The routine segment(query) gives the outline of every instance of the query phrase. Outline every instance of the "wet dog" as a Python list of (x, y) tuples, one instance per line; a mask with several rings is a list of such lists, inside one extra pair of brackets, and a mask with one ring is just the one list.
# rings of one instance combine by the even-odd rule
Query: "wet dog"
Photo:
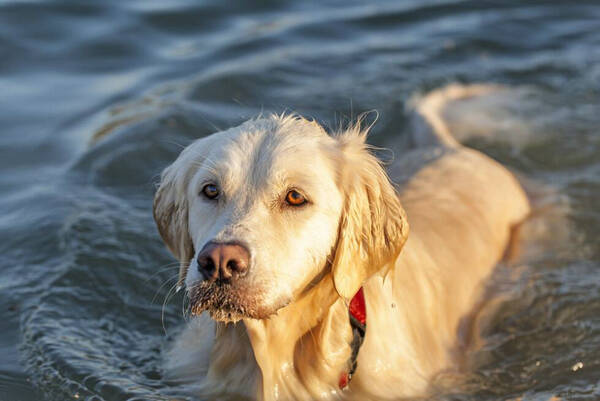
[(501, 260), (511, 240), (511, 230), (527, 216), (530, 204), (518, 181), (507, 169), (481, 153), (457, 143), (439, 113), (446, 101), (473, 96), (485, 87), (450, 87), (425, 97), (415, 104), (417, 125), (413, 137), (413, 149), (384, 170), (365, 142), (366, 132), (359, 124), (330, 135), (317, 123), (294, 115), (262, 117), (193, 142), (163, 173), (154, 204), (154, 215), (162, 238), (180, 263), (180, 284), (188, 292), (191, 313), (196, 316), (174, 344), (166, 366), (172, 377), (197, 383), (197, 391), (202, 397), (272, 400), (353, 399), (387, 400), (424, 394), (433, 375), (453, 365), (461, 321), (471, 313), (494, 266)]

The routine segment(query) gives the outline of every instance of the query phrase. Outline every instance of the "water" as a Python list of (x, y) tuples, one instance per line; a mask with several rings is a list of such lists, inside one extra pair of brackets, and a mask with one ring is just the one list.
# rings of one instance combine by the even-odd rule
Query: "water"
[(262, 111), (292, 110), (318, 119), (329, 126), (364, 111), (379, 111), (371, 142), (399, 149), (408, 127), (404, 106), (410, 96), (453, 82), (496, 82), (515, 88), (499, 110), (486, 108), (476, 113), (465, 110), (465, 120), (453, 122), (458, 130), (494, 130), (502, 140), (473, 140), (473, 144), (535, 181), (551, 185), (560, 195), (561, 230), (570, 232), (568, 241), (541, 250), (523, 269), (522, 275), (486, 331), (486, 344), (476, 356), (476, 369), (443, 379), (457, 384), (436, 400), (546, 400), (556, 396), (566, 400), (600, 400), (600, 2), (513, 1), (291, 2), (228, 3), (215, 1), (58, 2), (33, 0), (1, 2), (0, 7), (0, 257), (0, 394), (1, 400), (128, 399), (165, 399), (177, 395), (179, 388), (161, 379), (160, 354), (181, 323), (181, 296), (164, 303), (177, 268), (159, 240), (151, 216), (151, 200), (158, 172), (192, 139), (238, 123)]

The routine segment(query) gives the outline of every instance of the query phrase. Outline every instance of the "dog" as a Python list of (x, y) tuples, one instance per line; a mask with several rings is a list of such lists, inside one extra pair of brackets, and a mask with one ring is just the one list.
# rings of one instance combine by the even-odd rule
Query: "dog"
[(196, 395), (209, 399), (292, 400), (392, 400), (426, 394), (435, 375), (455, 366), (464, 323), (483, 294), (486, 280), (508, 250), (514, 230), (530, 214), (529, 200), (515, 176), (496, 161), (455, 141), (442, 117), (444, 103), (486, 92), (487, 86), (449, 86), (417, 101), (411, 149), (385, 169), (366, 143), (367, 130), (359, 123), (329, 135), (319, 123), (294, 115), (275, 115), (253, 119), (238, 126), (194, 141), (163, 171), (154, 202), (154, 217), (163, 240), (180, 263), (179, 284), (188, 294), (192, 319), (167, 354), (166, 370), (170, 378), (194, 383)]

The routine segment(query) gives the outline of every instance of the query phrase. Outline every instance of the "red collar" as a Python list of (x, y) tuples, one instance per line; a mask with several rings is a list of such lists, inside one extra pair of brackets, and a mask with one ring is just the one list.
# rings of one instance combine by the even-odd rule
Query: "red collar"
[(351, 300), (349, 306), (349, 314), (350, 324), (352, 328), (353, 336), (351, 344), (351, 355), (348, 361), (346, 370), (341, 373), (339, 380), (339, 388), (343, 389), (347, 387), (357, 367), (357, 360), (359, 349), (363, 342), (366, 331), (366, 306), (364, 296), (363, 288), (361, 287)]

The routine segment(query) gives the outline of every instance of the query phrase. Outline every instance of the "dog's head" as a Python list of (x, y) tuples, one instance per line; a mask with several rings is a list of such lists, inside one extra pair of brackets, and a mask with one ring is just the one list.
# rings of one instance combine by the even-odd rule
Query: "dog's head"
[(366, 134), (358, 125), (336, 136), (329, 136), (317, 123), (293, 116), (274, 116), (249, 121), (239, 126), (196, 141), (186, 148), (172, 165), (164, 170), (154, 202), (154, 216), (163, 240), (180, 262), (180, 284), (187, 287), (193, 314), (207, 309), (215, 319), (226, 321), (244, 318), (264, 319), (290, 303), (318, 280), (333, 279), (335, 290), (346, 299), (352, 297), (366, 279), (396, 258), (408, 234), (408, 224), (395, 192), (377, 159), (369, 153), (365, 140)]

